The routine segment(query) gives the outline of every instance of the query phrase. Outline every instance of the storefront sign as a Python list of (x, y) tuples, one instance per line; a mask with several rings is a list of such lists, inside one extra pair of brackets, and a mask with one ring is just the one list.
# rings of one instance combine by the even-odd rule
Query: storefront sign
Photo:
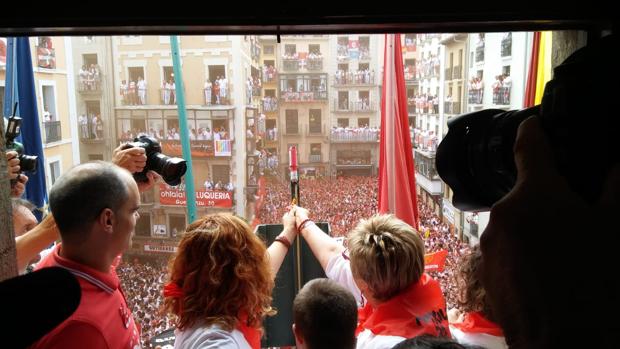
[[(202, 190), (200, 191), (196, 191), (196, 204), (200, 207), (208, 207), (231, 208), (233, 204), (233, 192), (228, 191), (210, 190)], [(179, 190), (173, 187), (170, 187), (164, 184), (160, 184), (160, 202), (162, 205), (185, 206), (186, 204), (186, 200), (185, 191)]]
[(451, 224), (455, 224), (455, 210), (454, 206), (450, 203), (450, 200), (444, 198), (442, 201), (442, 209), (443, 215)]
[[(232, 156), (232, 140), (213, 140), (209, 141), (193, 140), (190, 143), (192, 157), (227, 157)], [(168, 156), (182, 157), (182, 146), (180, 140), (162, 140), (161, 143), (163, 153)]]
[(175, 246), (169, 245), (145, 244), (143, 249), (147, 252), (166, 253), (176, 253), (178, 248)]

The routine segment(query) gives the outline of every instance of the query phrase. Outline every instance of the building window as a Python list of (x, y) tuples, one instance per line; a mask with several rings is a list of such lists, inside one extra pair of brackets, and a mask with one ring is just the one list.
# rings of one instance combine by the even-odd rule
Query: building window
[[(135, 235), (137, 236), (150, 237), (151, 235), (151, 217), (150, 213), (146, 213), (140, 212), (140, 216), (136, 222), (135, 230)], [(157, 232), (158, 233), (155, 229), (154, 232), (154, 236)], [(165, 235), (165, 230), (164, 232), (164, 237)]]
[(212, 178), (214, 185), (218, 186), (217, 185), (219, 182), (222, 187), (230, 182), (230, 166), (228, 165), (212, 165)]
[(103, 155), (101, 154), (88, 154), (88, 160), (91, 161), (103, 161), (104, 159)]
[(169, 216), (168, 214), (168, 220), (170, 235), (172, 237), (176, 237), (183, 233), (185, 231), (186, 223), (185, 215), (174, 214), (170, 214)]
[(337, 120), (338, 124), (338, 128), (339, 127), (345, 128), (349, 126), (349, 118), (339, 118)]
[(285, 55), (292, 56), (296, 54), (296, 45), (294, 44), (286, 44), (285, 47)]
[(61, 169), (60, 160), (56, 160), (54, 161), (50, 161), (48, 167), (49, 165), (49, 170), (51, 185), (54, 185), (55, 182), (61, 174)]
[(358, 127), (369, 127), (369, 118), (359, 118), (358, 121)]
[(315, 134), (317, 133), (321, 133), (321, 110), (319, 109), (310, 109), (309, 114), (309, 133)]
[(310, 44), (309, 47), (309, 53), (320, 54), (320, 45), (316, 44)]
[(275, 54), (274, 53), (274, 45), (265, 45), (264, 48), (264, 54), (271, 55)]
[(286, 110), (286, 133), (289, 134), (297, 134), (299, 133), (298, 128), (298, 111), (296, 110)]

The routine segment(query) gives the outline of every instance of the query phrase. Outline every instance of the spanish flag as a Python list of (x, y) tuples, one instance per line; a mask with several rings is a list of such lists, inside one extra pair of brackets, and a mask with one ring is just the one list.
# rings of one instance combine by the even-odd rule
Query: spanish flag
[(531, 107), (540, 104), (543, 96), (545, 84), (551, 79), (551, 64), (552, 42), (552, 32), (548, 31), (544, 32), (535, 32), (533, 37), (530, 61), (524, 101), (524, 107)]

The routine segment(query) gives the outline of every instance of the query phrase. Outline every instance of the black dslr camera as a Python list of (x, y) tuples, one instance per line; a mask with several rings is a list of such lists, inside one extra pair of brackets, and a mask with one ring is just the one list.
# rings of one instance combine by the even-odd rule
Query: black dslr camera
[(14, 140), (20, 135), (21, 119), (20, 117), (13, 115), (9, 119), (5, 135), (6, 141), (6, 150), (13, 150), (17, 152), (20, 163), (19, 165), (22, 172), (35, 172), (37, 167), (38, 156), (28, 155), (24, 154), (24, 146), (20, 143)]
[(145, 149), (147, 158), (147, 164), (143, 171), (134, 174), (134, 180), (142, 182), (147, 182), (148, 180), (146, 174), (150, 169), (160, 174), (166, 183), (171, 186), (175, 186), (181, 184), (181, 178), (185, 173), (187, 169), (186, 162), (184, 159), (175, 157), (169, 157), (161, 153), (162, 149), (158, 141), (154, 138), (143, 135), (138, 136), (140, 137), (134, 139), (134, 142), (126, 144), (123, 148), (124, 149), (135, 147), (140, 147)]
[(619, 46), (617, 37), (609, 35), (575, 52), (554, 69), (554, 78), (546, 84), (541, 105), (519, 111), (507, 111), (492, 109), (462, 115), (448, 123), (449, 132), (436, 150), (436, 171), (454, 192), (453, 201), (454, 206), (465, 211), (486, 211), (513, 188), (517, 174), (513, 149), (519, 124), (531, 115), (537, 115), (552, 148), (555, 165), (573, 190), (588, 202), (592, 203), (599, 197), (606, 177), (613, 166), (619, 162), (620, 154), (617, 138), (620, 116), (619, 91), (620, 71), (617, 58), (612, 54)]

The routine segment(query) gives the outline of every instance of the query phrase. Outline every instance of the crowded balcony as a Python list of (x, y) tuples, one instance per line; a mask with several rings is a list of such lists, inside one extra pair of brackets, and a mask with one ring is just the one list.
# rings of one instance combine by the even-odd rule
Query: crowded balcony
[(327, 74), (323, 73), (319, 74), (279, 74), (280, 82), (280, 99), (286, 102), (318, 102), (327, 101)]
[(509, 87), (500, 87), (493, 90), (493, 104), (500, 105), (509, 105), (510, 103), (510, 92), (511, 88)]
[(364, 70), (352, 71), (348, 71), (338, 70), (334, 75), (334, 86), (344, 86), (367, 85), (375, 85), (375, 75), (374, 71)]
[(278, 110), (278, 99), (275, 97), (267, 96), (262, 99), (262, 102), (263, 112), (277, 112)]
[(435, 163), (435, 154), (415, 149), (415, 160), (416, 183), (422, 187), (426, 191), (432, 195), (438, 195), (442, 193), (442, 182), (436, 170)]
[(98, 67), (93, 66), (93, 67), (87, 70), (83, 67), (79, 73), (79, 77), (77, 86), (78, 88), (78, 92), (83, 95), (88, 95), (90, 94), (97, 95), (102, 93), (102, 75)]
[(263, 66), (263, 83), (276, 83), (278, 75), (277, 71), (274, 66), (269, 65), (271, 66)]
[(79, 134), (80, 140), (84, 142), (97, 141), (103, 141), (103, 126), (102, 121), (100, 116), (91, 115), (89, 116), (83, 114), (78, 117)]
[(46, 121), (43, 123), (45, 132), (45, 144), (49, 143), (56, 142), (60, 141), (62, 139), (61, 132), (61, 121), (57, 120), (59, 121)]
[(121, 104), (125, 106), (138, 105), (147, 105), (147, 89), (145, 88), (140, 89), (136, 87), (129, 87), (125, 86), (121, 86), (120, 92), (121, 98)]
[(471, 104), (482, 104), (483, 100), (483, 89), (481, 88), (479, 89), (470, 89), (468, 95), (468, 103)]
[[(220, 80), (216, 80), (212, 85), (208, 81), (206, 85), (207, 87), (203, 89), (204, 105), (231, 105), (230, 92), (230, 85), (226, 82), (222, 83), (222, 81), (227, 81), (224, 79)], [(176, 104), (176, 101), (173, 101), (174, 97), (173, 95), (174, 91), (170, 91), (171, 95), (169, 99), (169, 103), (165, 103), (166, 89), (162, 89), (163, 93), (161, 94), (162, 98), (162, 104)]]
[(379, 138), (379, 134), (380, 130), (377, 128), (361, 127), (355, 128), (345, 127), (347, 128), (339, 127), (335, 127), (331, 129), (330, 136), (330, 141), (333, 143), (370, 143), (377, 142)]
[(371, 101), (367, 98), (359, 99), (356, 101), (348, 101), (345, 99), (339, 99), (337, 98), (333, 100), (333, 106), (332, 110), (336, 112), (346, 112), (367, 113), (371, 113), (377, 111), (377, 106), (375, 101)]

